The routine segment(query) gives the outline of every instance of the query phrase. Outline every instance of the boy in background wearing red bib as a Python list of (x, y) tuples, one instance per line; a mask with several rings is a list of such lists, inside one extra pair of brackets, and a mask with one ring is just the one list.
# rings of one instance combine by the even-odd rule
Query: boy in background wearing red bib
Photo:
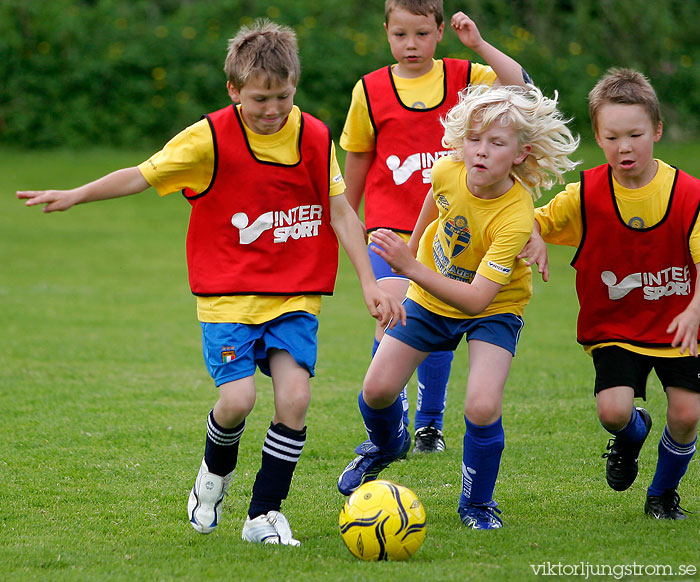
[[(431, 182), (431, 170), (434, 163), (449, 152), (442, 146), (443, 129), (439, 122), (458, 101), (459, 92), (471, 84), (521, 85), (529, 79), (519, 64), (483, 40), (474, 22), (460, 11), (451, 18), (451, 25), (463, 43), (486, 61), (489, 66), (461, 59), (446, 58), (437, 60), (433, 58), (445, 28), (442, 0), (387, 0), (385, 4), (385, 28), (392, 54), (397, 62), (365, 75), (355, 85), (340, 144), (347, 152), (345, 171), (348, 201), (358, 213), (364, 193), (365, 228), (369, 234), (382, 227), (397, 232), (408, 242)], [(415, 417), (415, 452), (444, 452), (443, 420), (447, 387), (453, 355), (451, 351), (432, 352), (417, 368), (418, 390)], [(394, 272), (384, 259), (370, 251), (369, 255), (379, 287), (402, 301), (410, 284), (407, 278)], [(379, 323), (375, 330), (372, 352), (373, 356), (385, 331)], [(404, 424), (409, 425), (407, 396), (405, 390), (401, 395), (404, 412)]]

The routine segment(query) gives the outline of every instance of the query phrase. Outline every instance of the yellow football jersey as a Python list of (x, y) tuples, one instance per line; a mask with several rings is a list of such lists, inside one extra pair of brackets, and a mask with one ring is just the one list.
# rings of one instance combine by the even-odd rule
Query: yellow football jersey
[[(432, 174), (433, 194), (438, 210), (438, 218), (427, 227), (420, 240), (417, 260), (445, 276), (468, 283), (478, 274), (503, 286), (494, 300), (478, 317), (504, 313), (521, 315), (532, 294), (531, 269), (517, 256), (531, 235), (534, 219), (534, 208), (531, 193), (516, 181), (509, 191), (495, 199), (482, 199), (475, 196), (468, 190), (465, 163), (444, 156), (435, 163)], [(412, 281), (407, 296), (432, 312), (449, 317), (467, 319), (468, 315), (434, 297)]]

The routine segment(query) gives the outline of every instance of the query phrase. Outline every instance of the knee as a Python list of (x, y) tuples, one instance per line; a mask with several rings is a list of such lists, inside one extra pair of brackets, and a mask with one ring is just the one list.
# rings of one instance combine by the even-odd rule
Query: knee
[(699, 417), (698, 409), (678, 407), (676, 408), (669, 408), (667, 415), (667, 421), (672, 437), (679, 442), (684, 443), (692, 441), (695, 437), (697, 432)]
[(221, 426), (235, 426), (241, 422), (249, 415), (253, 408), (255, 403), (255, 395), (230, 395), (221, 395), (214, 408), (214, 413), (215, 419)]
[(500, 417), (502, 412), (500, 401), (492, 398), (481, 397), (479, 398), (470, 399), (465, 402), (464, 414), (471, 423), (478, 426), (485, 426), (497, 421)]
[(620, 430), (629, 424), (631, 417), (631, 410), (626, 409), (598, 408), (598, 417), (601, 424), (606, 428), (612, 430)]
[(293, 390), (289, 396), (287, 404), (293, 413), (298, 416), (304, 416), (309, 408), (310, 402), (310, 390), (308, 384), (300, 385)]
[(596, 404), (598, 417), (600, 422), (605, 429), (612, 431), (621, 430), (630, 423), (634, 409), (634, 390), (630, 387), (616, 387), (600, 390), (596, 395)]
[(385, 385), (374, 382), (366, 382), (363, 385), (363, 400), (371, 407), (377, 409), (385, 408), (393, 404), (396, 400), (400, 391), (398, 393), (393, 389)]

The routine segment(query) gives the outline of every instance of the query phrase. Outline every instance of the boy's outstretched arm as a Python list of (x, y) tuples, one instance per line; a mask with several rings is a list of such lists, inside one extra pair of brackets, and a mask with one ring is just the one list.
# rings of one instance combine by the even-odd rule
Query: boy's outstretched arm
[(373, 233), (374, 251), (388, 262), (396, 273), (404, 275), (419, 285), (431, 294), (448, 304), (471, 316), (476, 316), (483, 312), (493, 300), (503, 286), (477, 274), (471, 284), (445, 277), (415, 259), (407, 244), (395, 233), (386, 229), (379, 229)]
[(357, 274), (361, 285), (365, 302), (370, 314), (383, 326), (388, 324), (392, 328), (400, 322), (404, 326), (406, 322), (405, 309), (401, 303), (381, 290), (376, 281), (367, 254), (367, 249), (364, 236), (364, 229), (361, 222), (343, 194), (330, 197), (331, 223)]
[(451, 24), (463, 44), (478, 54), (493, 69), (497, 76), (497, 83), (501, 85), (524, 85), (529, 79), (522, 66), (516, 61), (483, 39), (475, 23), (463, 12), (457, 12), (452, 16)]
[(688, 355), (698, 357), (698, 330), (700, 326), (700, 287), (697, 286), (700, 282), (700, 263), (696, 263), (696, 282), (694, 295), (685, 310), (674, 318), (668, 328), (666, 332), (674, 335), (671, 345), (675, 347), (680, 346), (680, 353), (683, 354), (687, 349)]
[(73, 189), (65, 190), (16, 191), (17, 198), (26, 200), (26, 206), (31, 206), (44, 204), (43, 212), (64, 211), (77, 204), (125, 196), (141, 192), (150, 186), (137, 167), (131, 167), (115, 171), (95, 181)]
[(541, 275), (544, 282), (548, 281), (548, 259), (547, 246), (540, 233), (539, 223), (535, 221), (532, 234), (530, 238), (520, 253), (516, 258), (523, 259), (528, 266), (536, 263), (538, 267), (538, 271)]

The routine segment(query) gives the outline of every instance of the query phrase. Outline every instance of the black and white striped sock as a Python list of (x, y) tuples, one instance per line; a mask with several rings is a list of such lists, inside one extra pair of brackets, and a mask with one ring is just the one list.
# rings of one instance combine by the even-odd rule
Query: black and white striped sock
[(248, 513), (251, 519), (273, 510), (279, 512), (282, 500), (286, 499), (290, 488), (292, 477), (306, 440), (306, 427), (301, 430), (294, 430), (282, 424), (270, 424), (262, 450), (262, 463), (253, 487), (253, 493)]
[(245, 421), (233, 428), (224, 428), (216, 423), (212, 410), (209, 414), (207, 422), (207, 433), (205, 449), (205, 461), (210, 472), (223, 477), (235, 469), (237, 462), (239, 442), (245, 428)]

